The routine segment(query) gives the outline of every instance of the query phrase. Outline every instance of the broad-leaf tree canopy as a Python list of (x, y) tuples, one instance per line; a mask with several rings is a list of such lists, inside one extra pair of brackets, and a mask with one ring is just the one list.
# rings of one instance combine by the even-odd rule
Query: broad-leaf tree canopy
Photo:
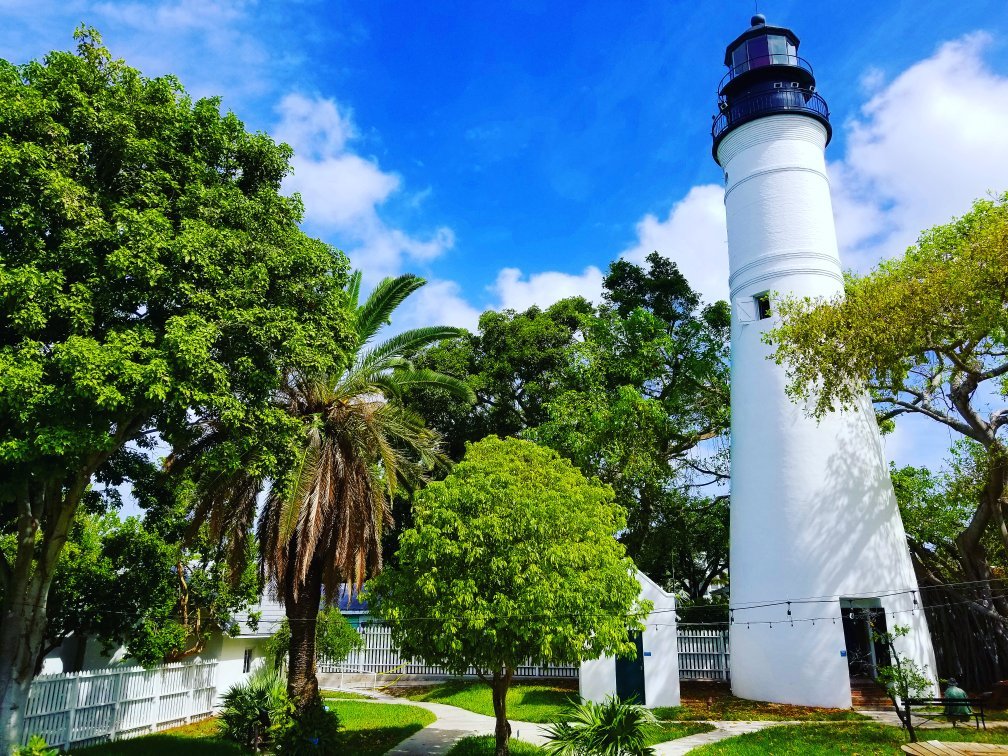
[[(261, 467), (276, 468), (290, 453), (289, 437), (297, 425), (270, 401), (283, 375), (293, 370), (325, 370), (341, 364), (351, 333), (345, 301), (347, 262), (340, 252), (300, 231), (301, 201), (279, 193), (289, 169), (291, 148), (250, 132), (215, 99), (191, 100), (175, 77), (148, 78), (109, 55), (94, 31), (80, 30), (77, 53), (57, 52), (23, 66), (0, 61), (0, 524), (17, 537), (14, 559), (0, 558), (0, 733), (14, 733), (46, 622), (46, 597), (59, 556), (81, 499), (93, 482), (102, 482), (128, 455), (128, 442), (141, 447), (157, 435), (173, 446), (184, 439), (194, 418), (212, 417), (236, 430), (233, 443), (217, 449), (215, 463), (223, 470), (235, 468), (254, 445)], [(0, 736), (0, 751), (9, 751), (6, 736)]]
[(368, 586), (368, 603), (391, 625), (393, 636), (403, 655), (417, 657), (460, 674), (472, 667), (493, 687), (499, 754), (508, 735), (504, 697), (515, 669), (524, 664), (572, 663), (613, 653), (633, 653), (627, 629), (640, 629), (650, 606), (640, 599), (632, 563), (614, 537), (625, 525), (625, 512), (615, 504), (612, 490), (595, 479), (586, 479), (572, 464), (553, 451), (527, 441), (490, 437), (469, 445), (465, 456), (444, 481), (432, 483), (415, 497), (415, 525), (401, 535), (396, 567), (389, 567)]

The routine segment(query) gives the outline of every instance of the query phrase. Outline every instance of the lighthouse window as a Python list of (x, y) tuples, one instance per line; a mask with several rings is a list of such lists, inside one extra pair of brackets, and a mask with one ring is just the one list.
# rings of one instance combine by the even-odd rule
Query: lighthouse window
[(747, 54), (746, 47), (743, 43), (733, 51), (733, 65), (736, 70), (736, 74), (744, 72), (747, 68)]
[(772, 58), (772, 63), (787, 65), (789, 62), (789, 46), (785, 37), (781, 36), (771, 36), (769, 39), (769, 48)]
[(768, 39), (764, 36), (760, 36), (748, 40), (747, 45), (750, 64), (753, 68), (767, 65), (770, 63)]
[(769, 292), (764, 292), (754, 297), (756, 304), (757, 316), (759, 320), (770, 318), (771, 313)]

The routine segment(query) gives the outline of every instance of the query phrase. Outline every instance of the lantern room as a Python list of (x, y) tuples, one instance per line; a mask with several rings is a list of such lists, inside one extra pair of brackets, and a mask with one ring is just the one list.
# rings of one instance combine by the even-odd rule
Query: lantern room
[(811, 65), (798, 55), (799, 39), (790, 29), (768, 25), (762, 13), (751, 18), (751, 26), (727, 47), (724, 62), (728, 69), (718, 88), (718, 110), (712, 127), (713, 151), (716, 160), (718, 144), (735, 127), (765, 115), (794, 114), (814, 117), (827, 128), (827, 142), (831, 136), (828, 108), (824, 99), (816, 92), (815, 79)]

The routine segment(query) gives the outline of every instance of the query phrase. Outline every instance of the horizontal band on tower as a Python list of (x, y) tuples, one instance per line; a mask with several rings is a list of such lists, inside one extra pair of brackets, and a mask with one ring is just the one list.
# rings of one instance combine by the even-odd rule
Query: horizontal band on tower
[(791, 275), (815, 275), (822, 276), (833, 279), (842, 285), (844, 282), (843, 276), (839, 273), (818, 268), (810, 268), (792, 268), (784, 270), (779, 270), (770, 272), (750, 278), (736, 286), (731, 288), (730, 292), (730, 296), (733, 301), (736, 296), (739, 292), (753, 284), (763, 281), (775, 278), (784, 277)]
[(829, 188), (829, 177), (825, 172), (814, 168), (792, 165), (787, 165), (762, 169), (749, 174), (745, 177), (734, 182), (725, 190), (724, 198), (726, 203), (728, 195), (738, 187), (751, 180), (769, 174), (797, 171), (811, 173), (822, 178)]
[(826, 142), (826, 128), (813, 118), (799, 114), (765, 116), (739, 126), (726, 136), (718, 147), (717, 162), (724, 167), (740, 152), (752, 146), (760, 143), (785, 139), (794, 139), (813, 143), (825, 150)]
[(740, 276), (753, 269), (769, 263), (796, 258), (817, 260), (821, 260), (831, 263), (839, 269), (839, 261), (837, 256), (825, 253), (800, 250), (796, 250), (760, 256), (729, 274), (729, 286), (733, 287), (734, 283)]

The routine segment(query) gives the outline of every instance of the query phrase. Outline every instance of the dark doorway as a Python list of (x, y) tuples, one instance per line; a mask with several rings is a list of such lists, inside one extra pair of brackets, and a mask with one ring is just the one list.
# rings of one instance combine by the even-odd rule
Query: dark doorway
[(889, 652), (885, 645), (873, 639), (873, 633), (887, 633), (886, 619), (884, 609), (880, 607), (860, 606), (850, 606), (841, 601), (841, 611), (849, 672), (851, 680), (872, 680), (876, 678), (878, 667), (890, 665)]
[(641, 632), (630, 632), (630, 640), (636, 645), (636, 653), (635, 658), (623, 658), (617, 657), (615, 662), (616, 682), (616, 695), (622, 701), (633, 701), (638, 704), (642, 705), (646, 704), (645, 693), (644, 660), (642, 637)]

